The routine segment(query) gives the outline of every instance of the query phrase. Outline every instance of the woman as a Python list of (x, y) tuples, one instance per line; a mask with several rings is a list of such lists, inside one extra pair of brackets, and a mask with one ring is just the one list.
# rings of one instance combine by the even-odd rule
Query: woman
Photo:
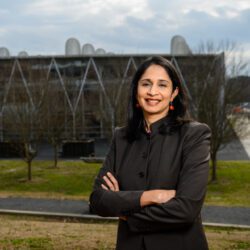
[(150, 250), (197, 250), (209, 249), (202, 226), (200, 214), (205, 195), (209, 169), (209, 157), (210, 131), (207, 125), (191, 121), (187, 118), (186, 95), (177, 72), (172, 64), (167, 60), (161, 57), (152, 57), (142, 63), (135, 74), (132, 82), (129, 103), (127, 126), (116, 129), (110, 148), (104, 163), (95, 181), (94, 189), (90, 197), (90, 208), (92, 212), (102, 216), (119, 216), (119, 222), (116, 249), (133, 250), (145, 249)]

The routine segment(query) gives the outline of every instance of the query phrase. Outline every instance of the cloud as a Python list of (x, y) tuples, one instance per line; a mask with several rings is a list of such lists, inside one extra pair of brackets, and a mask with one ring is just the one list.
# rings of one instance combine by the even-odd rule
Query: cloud
[[(185, 1), (185, 4), (183, 4), (183, 8), (186, 13), (194, 11), (203, 12), (213, 17), (222, 18), (232, 18), (236, 16), (242, 11), (246, 9), (250, 8), (250, 4), (248, 0), (238, 0), (237, 3), (233, 0), (224, 0), (216, 1), (218, 0), (203, 1), (194, 0), (190, 1)], [(226, 11), (222, 10), (226, 9)]]
[(112, 26), (116, 26), (123, 23), (127, 16), (135, 16), (140, 19), (144, 20), (152, 16), (151, 10), (148, 8), (147, 3), (143, 0), (122, 0), (118, 1), (114, 0), (89, 0), (85, 1), (77, 0), (56, 0), (52, 1), (48, 0), (40, 0), (27, 5), (24, 10), (26, 14), (38, 16), (57, 18), (64, 18), (68, 22), (72, 22), (94, 20), (97, 22), (104, 20), (106, 20), (108, 24)]
[(248, 28), (250, 19), (250, 9), (246, 9), (248, 10), (241, 11), (239, 15), (236, 17), (228, 19), (224, 18), (218, 20), (218, 18), (214, 18), (207, 14), (203, 12), (193, 11), (188, 13), (186, 17), (190, 25), (190, 29), (186, 30), (182, 29), (180, 30), (184, 36), (189, 38), (192, 42), (192, 44), (194, 40), (212, 40), (216, 41), (227, 40), (233, 41), (238, 43), (245, 42), (249, 41), (250, 37), (250, 33), (245, 31), (249, 29)]
[(5, 2), (0, 11), (0, 17), (1, 27), (0, 32), (1, 42), (0, 46), (6, 45), (14, 54), (25, 48), (31, 54), (37, 54), (64, 53), (64, 44), (67, 38), (76, 37), (82, 44), (90, 42), (96, 47), (102, 47), (106, 50), (118, 53), (168, 53), (171, 39), (174, 35), (179, 34), (184, 36), (191, 48), (197, 46), (201, 40), (211, 40), (218, 41), (227, 39), (241, 43), (247, 43), (250, 39), (249, 29), (250, 17), (250, 2), (246, 0), (238, 0), (236, 5), (234, 0), (212, 0), (208, 1), (188, 0), (174, 0), (170, 1), (154, 0), (52, 0), (14, 0)]

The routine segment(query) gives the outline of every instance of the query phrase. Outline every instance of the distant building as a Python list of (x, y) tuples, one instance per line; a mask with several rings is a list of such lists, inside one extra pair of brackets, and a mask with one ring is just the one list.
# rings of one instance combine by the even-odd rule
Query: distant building
[[(40, 99), (46, 95), (50, 96), (47, 101), (54, 102), (48, 109), (46, 113), (43, 109), (43, 121), (48, 114), (53, 118), (47, 118), (52, 128), (52, 120), (58, 119), (62, 125), (63, 138), (79, 140), (85, 138), (110, 138), (115, 127), (123, 125), (126, 119), (128, 88), (134, 73), (138, 65), (149, 56), (154, 56), (154, 54), (133, 54), (119, 55), (110, 52), (106, 53), (104, 49), (96, 49), (90, 44), (84, 44), (81, 51), (80, 41), (74, 38), (66, 40), (65, 55), (57, 56), (29, 56), (27, 52), (20, 52), (18, 56), (11, 56), (6, 48), (0, 48), (0, 142), (16, 137), (14, 130), (10, 129), (11, 125), (7, 118), (11, 111), (15, 110), (15, 106), (23, 105), (23, 111), (32, 109), (33, 115), (41, 106)], [(183, 37), (175, 36), (171, 43), (171, 54), (161, 54), (173, 62), (180, 74), (189, 96), (191, 109), (194, 113), (197, 93), (195, 85), (203, 83), (206, 77), (218, 66), (224, 65), (224, 54), (204, 55), (193, 55)], [(31, 124), (35, 130), (40, 128)], [(42, 134), (46, 140), (46, 131)], [(214, 65), (212, 69), (206, 65)]]
[[(64, 138), (98, 138), (109, 137), (115, 126), (120, 126), (124, 124), (126, 117), (127, 96), (128, 88), (137, 67), (143, 60), (152, 55), (149, 54), (145, 55), (103, 55), (87, 56), (83, 55), (75, 56), (58, 56), (54, 57), (46, 56), (13, 57), (0, 59), (0, 94), (0, 112), (2, 119), (1, 131), (0, 132), (2, 140), (8, 137), (8, 126), (5, 122), (4, 116), (7, 111), (7, 107), (11, 104), (21, 102), (27, 102), (27, 104), (37, 105), (35, 98), (37, 98), (34, 86), (40, 85), (40, 91), (46, 88), (46, 84), (56, 86), (58, 92), (54, 97), (55, 99), (57, 94), (63, 101), (64, 108), (61, 115), (65, 116)], [(191, 105), (195, 103), (195, 96), (193, 91), (195, 84), (204, 81), (204, 77), (207, 77), (207, 70), (206, 66), (208, 61), (212, 61), (219, 57), (223, 62), (223, 58), (219, 55), (178, 56), (174, 57), (170, 55), (163, 55), (174, 63), (179, 71), (183, 79), (182, 79), (188, 91)], [(20, 93), (24, 96), (20, 99)]]

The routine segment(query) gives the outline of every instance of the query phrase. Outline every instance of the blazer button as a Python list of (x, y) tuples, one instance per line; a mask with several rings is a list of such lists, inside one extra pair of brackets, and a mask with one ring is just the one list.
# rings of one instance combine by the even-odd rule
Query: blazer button
[(144, 172), (139, 172), (139, 175), (142, 179), (145, 175)]
[(147, 157), (147, 153), (145, 152), (143, 152), (142, 156), (145, 160)]

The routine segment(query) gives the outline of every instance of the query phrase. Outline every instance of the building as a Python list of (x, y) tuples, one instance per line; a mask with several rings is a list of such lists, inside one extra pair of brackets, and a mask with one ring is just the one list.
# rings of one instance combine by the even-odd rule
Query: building
[[(72, 138), (76, 139), (89, 138), (109, 137), (115, 127), (123, 124), (126, 118), (125, 113), (126, 112), (128, 88), (137, 67), (141, 62), (151, 55), (96, 55), (94, 56), (61, 56), (51, 57), (47, 56), (18, 58), (20, 57), (13, 57), (0, 59), (0, 102), (1, 125), (0, 126), (1, 140), (8, 138), (10, 125), (4, 123), (8, 121), (5, 117), (15, 105), (25, 104), (28, 110), (33, 110), (39, 112), (40, 106), (40, 101), (52, 101), (44, 99), (42, 93), (57, 101), (50, 108), (47, 114), (42, 114), (44, 119), (48, 113), (53, 112), (52, 116), (56, 119), (59, 115), (65, 123), (63, 129), (63, 138), (68, 139)], [(223, 55), (199, 55), (181, 56), (161, 55), (172, 61), (180, 72), (183, 81), (188, 91), (191, 107), (195, 110), (196, 89), (195, 85), (200, 84), (209, 73), (207, 65), (219, 59), (223, 63)]]
[[(115, 127), (123, 125), (126, 119), (126, 114), (128, 90), (133, 75), (140, 63), (153, 54), (132, 54), (120, 55), (112, 53), (107, 53), (102, 49), (95, 50), (92, 44), (84, 44), (81, 55), (80, 43), (75, 38), (71, 38), (66, 41), (65, 55), (57, 56), (28, 56), (27, 52), (23, 51), (17, 56), (11, 56), (5, 47), (0, 53), (0, 141), (27, 141), (34, 142), (39, 139), (44, 141), (52, 139), (61, 143), (61, 141), (79, 141), (89, 139), (110, 139)], [(176, 67), (187, 90), (190, 103), (190, 108), (195, 117), (196, 108), (199, 98), (200, 87), (205, 84), (208, 77), (213, 77), (213, 73), (218, 69), (224, 77), (224, 54), (200, 55), (192, 54), (182, 37), (177, 36), (172, 39), (171, 48), (171, 54), (160, 54), (173, 62)]]

